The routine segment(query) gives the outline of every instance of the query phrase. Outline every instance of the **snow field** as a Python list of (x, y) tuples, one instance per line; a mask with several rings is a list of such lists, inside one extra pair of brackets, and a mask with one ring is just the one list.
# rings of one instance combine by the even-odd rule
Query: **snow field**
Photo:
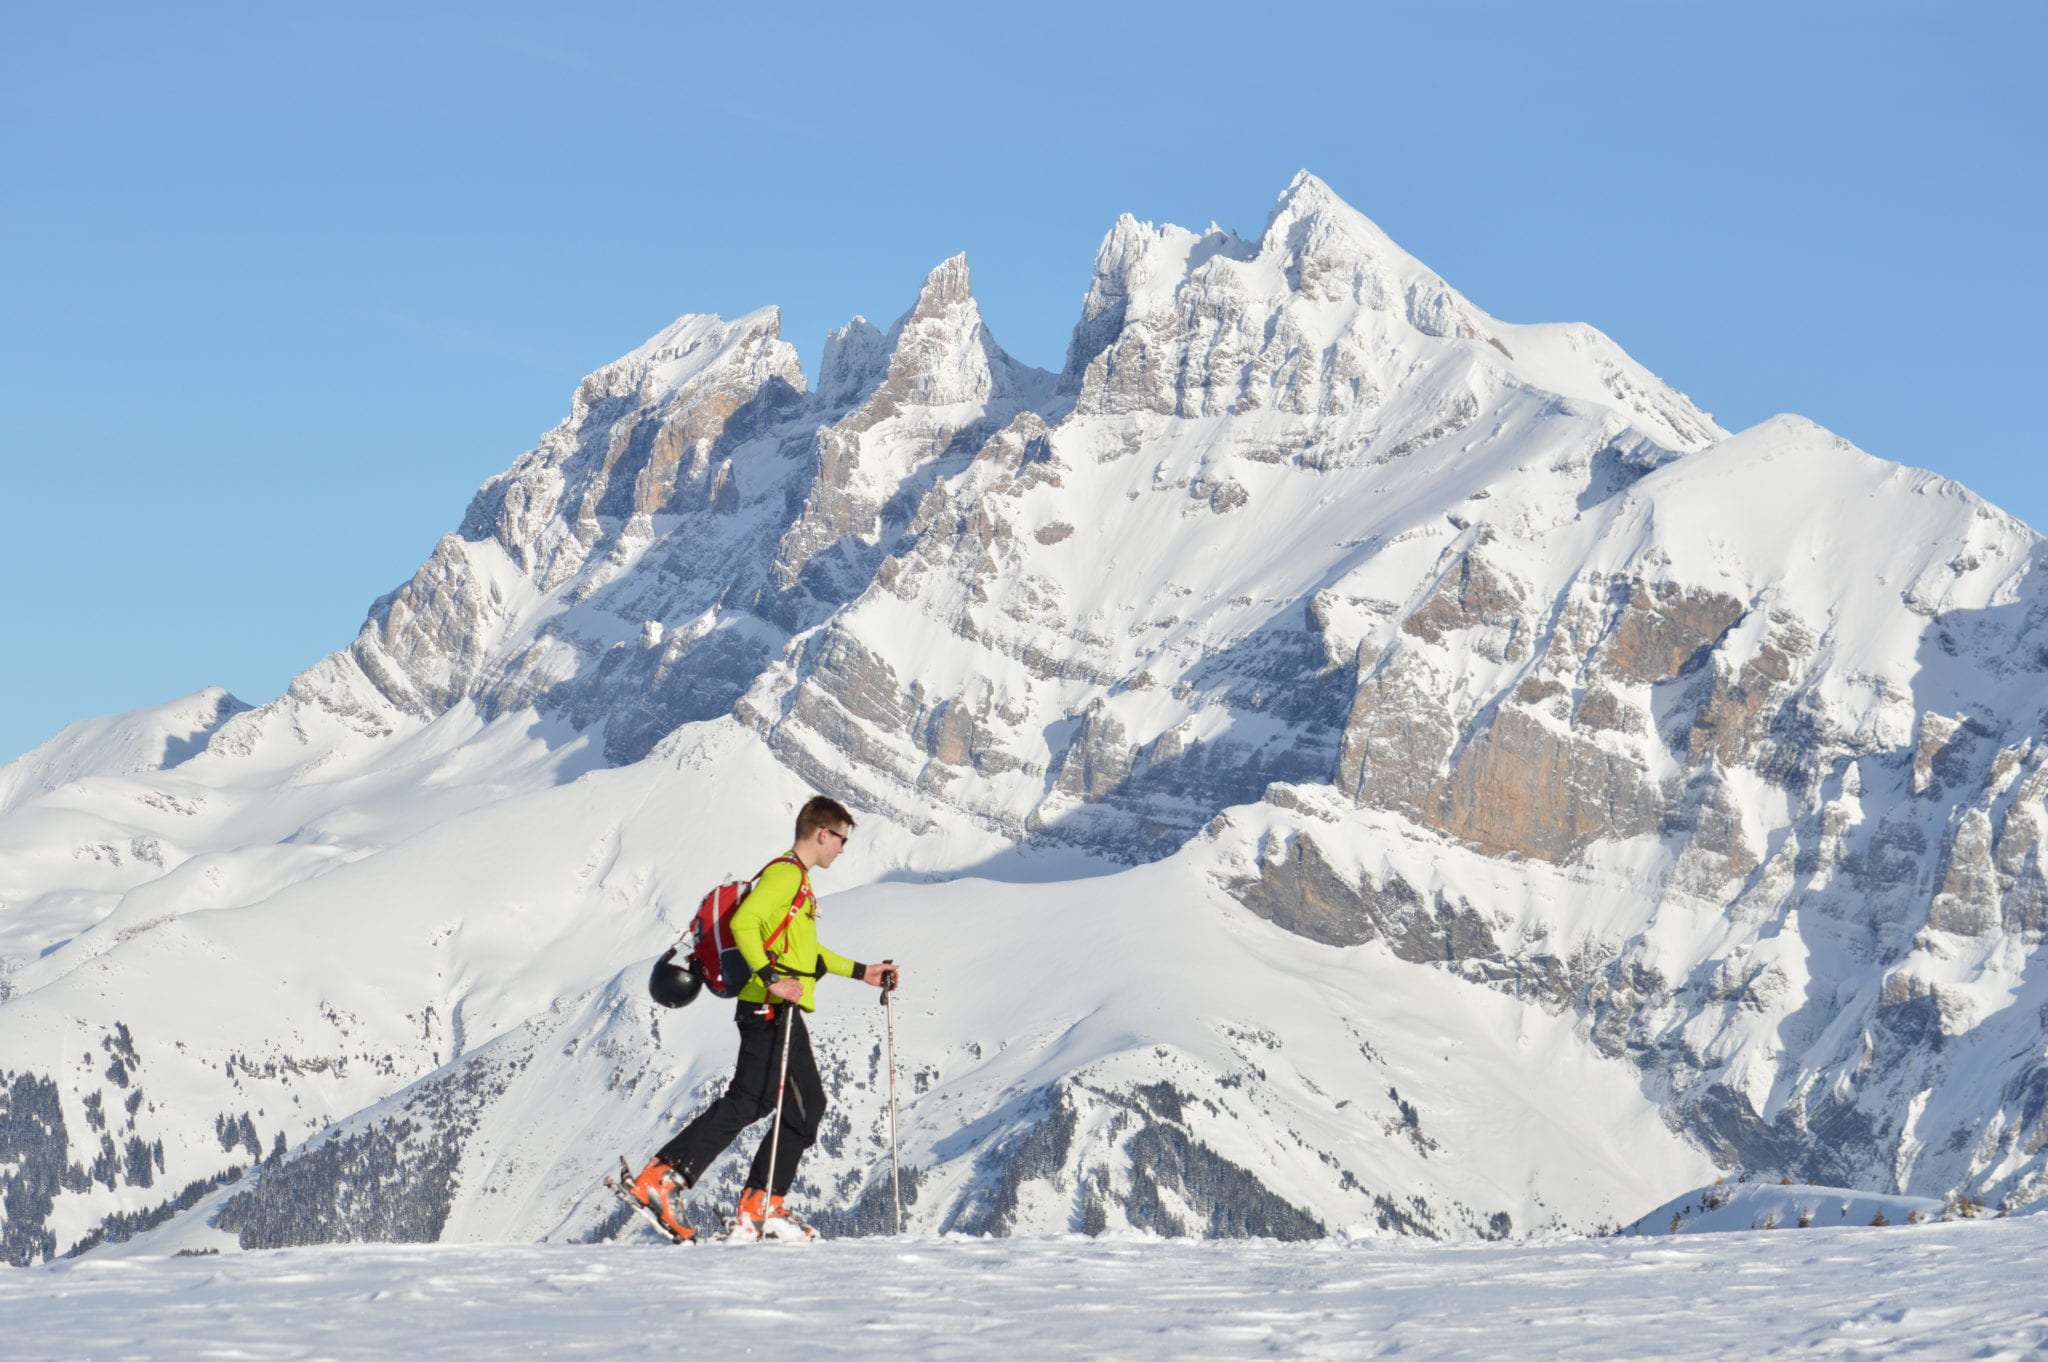
[(1326, 1241), (1318, 1245), (1113, 1238), (861, 1240), (794, 1246), (501, 1245), (332, 1247), (216, 1257), (163, 1258), (111, 1252), (0, 1277), (0, 1333), (14, 1362), (230, 1358), (345, 1362), (527, 1356), (640, 1359), (663, 1352), (862, 1359), (1116, 1358), (1123, 1362), (1190, 1358), (1619, 1359), (2028, 1359), (2048, 1348), (2048, 1313), (2035, 1264), (2048, 1249), (2048, 1215), (1915, 1227), (1436, 1247)]

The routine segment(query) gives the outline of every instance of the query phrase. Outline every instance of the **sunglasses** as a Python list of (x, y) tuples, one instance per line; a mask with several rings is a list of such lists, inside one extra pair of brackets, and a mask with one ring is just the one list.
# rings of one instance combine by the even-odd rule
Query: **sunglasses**
[(848, 843), (848, 838), (846, 834), (830, 828), (820, 830), (826, 834), (838, 838), (843, 849)]

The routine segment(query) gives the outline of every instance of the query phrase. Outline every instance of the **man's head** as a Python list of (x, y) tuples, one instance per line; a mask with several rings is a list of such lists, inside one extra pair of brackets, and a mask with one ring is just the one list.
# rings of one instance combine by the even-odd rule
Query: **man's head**
[(796, 822), (795, 848), (801, 860), (812, 868), (829, 868), (846, 845), (855, 823), (854, 818), (844, 806), (829, 797), (817, 796), (808, 801), (799, 812)]

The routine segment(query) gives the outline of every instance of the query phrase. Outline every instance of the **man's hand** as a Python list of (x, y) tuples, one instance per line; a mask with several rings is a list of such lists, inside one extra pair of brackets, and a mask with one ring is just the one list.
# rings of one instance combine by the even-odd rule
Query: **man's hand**
[(864, 965), (861, 980), (873, 986), (895, 989), (900, 987), (900, 971), (893, 961), (885, 961), (877, 963)]
[(772, 996), (787, 1002), (800, 1002), (803, 994), (803, 985), (798, 979), (778, 979), (767, 986), (767, 992)]

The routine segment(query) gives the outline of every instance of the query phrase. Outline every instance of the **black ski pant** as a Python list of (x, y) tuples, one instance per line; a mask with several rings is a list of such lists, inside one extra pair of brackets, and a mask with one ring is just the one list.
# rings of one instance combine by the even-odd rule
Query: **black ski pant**
[(761, 1005), (742, 1002), (736, 1008), (739, 1048), (735, 1072), (726, 1092), (659, 1150), (659, 1156), (692, 1185), (746, 1127), (775, 1111), (785, 1012), (790, 1014), (787, 1083), (772, 1183), (769, 1166), (771, 1146), (777, 1143), (773, 1123), (763, 1136), (746, 1183), (783, 1196), (792, 1184), (800, 1157), (815, 1141), (827, 1101), (813, 1055), (802, 1008), (779, 1003), (772, 1018), (761, 1016)]

